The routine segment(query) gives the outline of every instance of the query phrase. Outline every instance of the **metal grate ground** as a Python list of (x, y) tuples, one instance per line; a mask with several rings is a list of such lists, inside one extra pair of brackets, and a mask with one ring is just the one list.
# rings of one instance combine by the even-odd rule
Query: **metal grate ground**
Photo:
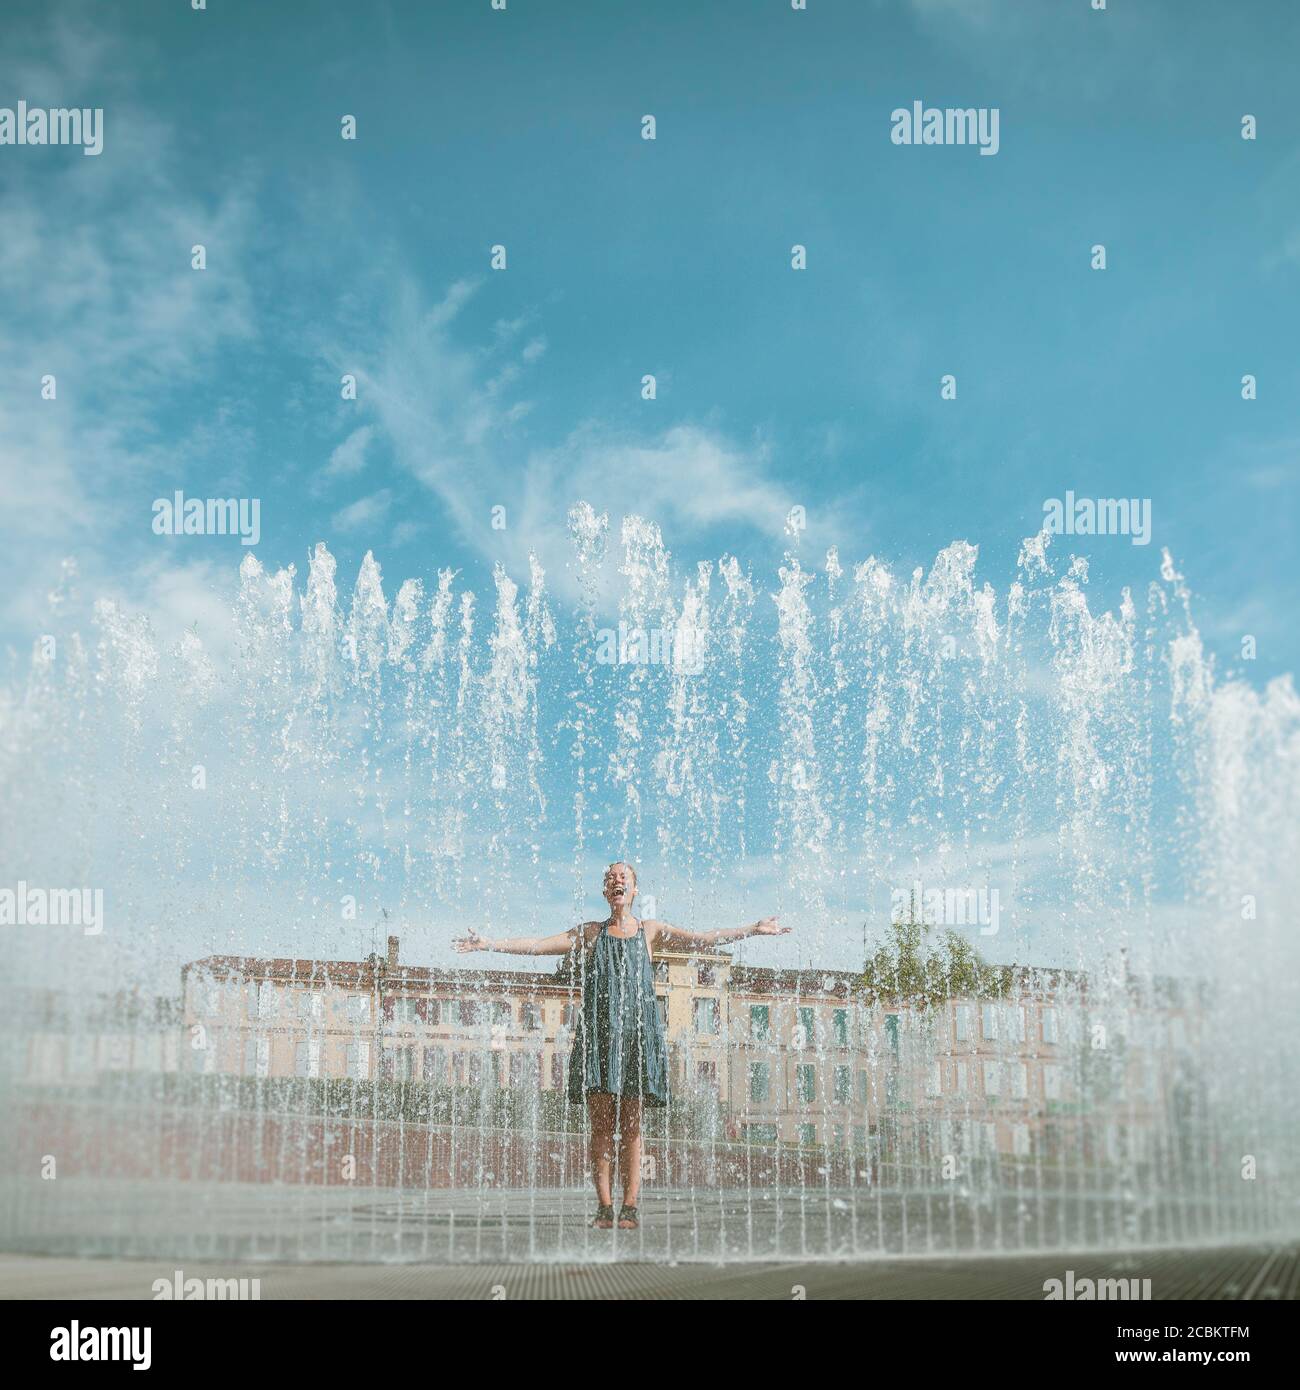
[[(616, 1263), (567, 1264), (391, 1265), (183, 1264), (185, 1278), (259, 1278), (263, 1300), (355, 1299), (566, 1300), (790, 1300), (800, 1286), (808, 1299), (1043, 1299), (1043, 1282), (1073, 1269), (1076, 1278), (1150, 1278), (1153, 1300), (1293, 1300), (1300, 1297), (1300, 1245), (1127, 1252), (1121, 1254), (943, 1259), (916, 1258), (847, 1263), (770, 1263), (745, 1265)], [(0, 1254), (0, 1299), (151, 1299), (153, 1280), (172, 1277), (177, 1261), (63, 1258)]]

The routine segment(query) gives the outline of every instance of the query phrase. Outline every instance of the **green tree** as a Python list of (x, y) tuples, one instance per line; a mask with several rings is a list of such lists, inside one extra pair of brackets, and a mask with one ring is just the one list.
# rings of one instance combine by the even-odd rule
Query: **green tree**
[(910, 920), (891, 923), (885, 938), (867, 958), (859, 989), (870, 1002), (895, 1003), (911, 1002), (925, 1005), (958, 996), (988, 998), (1009, 992), (1016, 967), (991, 965), (984, 960), (966, 937), (950, 929), (938, 934), (913, 916)]

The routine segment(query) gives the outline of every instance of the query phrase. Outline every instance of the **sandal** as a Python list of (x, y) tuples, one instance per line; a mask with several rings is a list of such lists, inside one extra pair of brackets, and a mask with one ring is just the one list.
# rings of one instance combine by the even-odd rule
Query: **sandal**
[(619, 1229), (639, 1229), (638, 1207), (624, 1203), (621, 1208), (618, 1223)]
[(592, 1228), (603, 1229), (613, 1229), (615, 1223), (612, 1204), (599, 1204), (596, 1215), (592, 1223)]

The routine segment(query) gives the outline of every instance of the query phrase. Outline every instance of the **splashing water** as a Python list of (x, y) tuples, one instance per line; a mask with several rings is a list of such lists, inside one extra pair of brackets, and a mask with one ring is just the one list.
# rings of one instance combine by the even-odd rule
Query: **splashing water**
[[(28, 670), (0, 690), (0, 770), (10, 969), (3, 985), (4, 1246), (41, 1251), (320, 1259), (764, 1258), (1182, 1244), (1296, 1231), (1300, 1214), (1300, 968), (1287, 916), (1299, 885), (1300, 703), (1288, 677), (1260, 691), (1214, 672), (1170, 557), (1146, 593), (1096, 613), (1080, 558), (1056, 574), (1045, 534), (1027, 541), (1006, 594), (976, 580), (977, 549), (957, 542), (907, 579), (876, 558), (809, 568), (792, 554), (769, 580), (730, 555), (679, 575), (654, 523), (625, 517), (611, 590), (609, 520), (582, 503), (570, 514), (573, 602), (564, 612), (534, 558), (524, 590), (498, 565), (489, 602), (441, 570), (432, 589), (407, 579), (390, 600), (372, 554), (342, 597), (333, 556), (318, 544), (304, 579), (244, 559), (224, 645), (191, 630), (166, 649), (145, 620), (104, 599), (84, 607), (70, 567)], [(591, 1232), (582, 1111), (563, 1096), (574, 981), (562, 959), (449, 955), (452, 936), (541, 937), (602, 914), (600, 871), (616, 858), (636, 863), (643, 911), (700, 932), (779, 912), (795, 934), (655, 962), (671, 1058), (672, 1104), (647, 1118), (643, 1224), (637, 1232)], [(102, 891), (102, 922), (65, 920), (80, 888)]]

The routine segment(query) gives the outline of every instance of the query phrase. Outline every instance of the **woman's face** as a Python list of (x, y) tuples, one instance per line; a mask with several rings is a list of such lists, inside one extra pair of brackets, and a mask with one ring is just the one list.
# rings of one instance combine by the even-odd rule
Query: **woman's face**
[(628, 864), (619, 862), (612, 865), (607, 869), (604, 879), (603, 895), (613, 910), (625, 906), (630, 906), (636, 895), (635, 873)]

